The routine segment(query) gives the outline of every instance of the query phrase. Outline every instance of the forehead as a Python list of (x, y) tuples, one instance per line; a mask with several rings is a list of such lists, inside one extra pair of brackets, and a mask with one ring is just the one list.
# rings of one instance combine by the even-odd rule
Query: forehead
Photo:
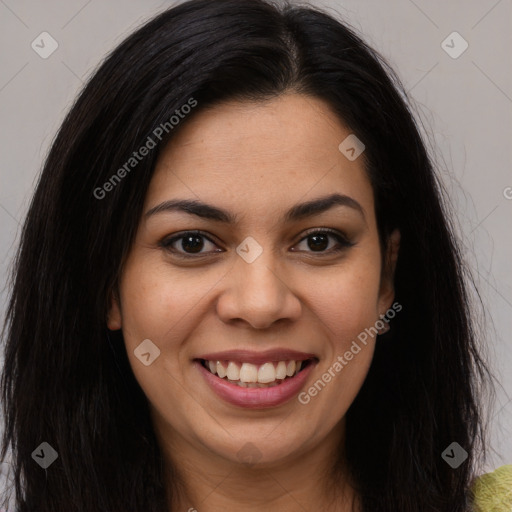
[(297, 94), (287, 94), (262, 102), (229, 102), (195, 113), (161, 152), (148, 192), (147, 206), (179, 196), (236, 206), (241, 210), (261, 213), (297, 202), (335, 191), (352, 197), (372, 210), (373, 194), (364, 167), (363, 156), (351, 161), (339, 149), (339, 145), (352, 133), (322, 99)]

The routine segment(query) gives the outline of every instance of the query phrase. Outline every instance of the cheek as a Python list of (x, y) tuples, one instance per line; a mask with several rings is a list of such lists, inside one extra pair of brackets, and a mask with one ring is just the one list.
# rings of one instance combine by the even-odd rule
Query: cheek
[[(125, 267), (121, 284), (122, 316), (122, 332), (130, 364), (135, 377), (151, 404), (172, 404), (177, 394), (169, 394), (169, 390), (176, 388), (176, 380), (181, 380), (182, 367), (179, 358), (181, 345), (186, 340), (194, 308), (204, 294), (199, 286), (193, 286), (189, 277), (185, 286), (185, 276), (168, 276), (164, 266), (157, 264), (151, 265), (145, 264), (137, 266), (135, 261)], [(138, 346), (148, 338), (161, 352), (149, 365), (145, 365), (136, 355)]]
[(359, 265), (347, 265), (324, 281), (324, 286), (309, 294), (313, 302), (314, 313), (323, 325), (327, 326), (326, 333), (330, 340), (324, 347), (324, 359), (318, 370), (317, 380), (299, 396), (300, 403), (307, 404), (304, 410), (305, 420), (315, 427), (317, 432), (328, 432), (343, 418), (359, 391), (367, 375), (373, 356), (375, 341), (371, 329), (377, 319), (377, 310), (380, 270), (378, 263), (367, 260)]
[(380, 266), (373, 259), (359, 260), (354, 264), (338, 269), (324, 279), (316, 282), (318, 286), (309, 288), (310, 302), (315, 314), (328, 329), (331, 337), (341, 348), (355, 338), (365, 329), (373, 325), (378, 318), (378, 308), (380, 273)]
[[(159, 392), (159, 383), (168, 381), (170, 386), (176, 379), (182, 379), (182, 373), (187, 366), (186, 353), (182, 348), (186, 344), (197, 325), (197, 317), (206, 314), (205, 310), (208, 306), (207, 296), (219, 279), (218, 273), (196, 271), (192, 276), (191, 272), (169, 272), (169, 266), (155, 260), (151, 265), (146, 262), (139, 264), (134, 260), (125, 270), (121, 287), (122, 311), (122, 331), (128, 356), (136, 378), (149, 396)], [(160, 356), (149, 366), (143, 366), (133, 351), (147, 338), (160, 349)]]
[(139, 265), (135, 261), (132, 266), (127, 268), (125, 272), (121, 291), (123, 308), (123, 332), (127, 331), (129, 340), (150, 338), (167, 344), (170, 337), (175, 339), (171, 332), (182, 329), (188, 316), (193, 315), (194, 309), (198, 306), (208, 290), (213, 285), (204, 276), (197, 273), (193, 277), (188, 273), (175, 272), (170, 275), (168, 266), (158, 263)]
[(165, 281), (156, 282), (135, 279), (130, 281), (130, 286), (126, 288), (123, 300), (123, 332), (127, 345), (137, 344), (137, 340), (149, 338), (158, 344), (163, 338), (164, 332), (175, 323), (174, 319), (179, 313), (179, 302), (174, 294), (170, 293), (169, 287)]

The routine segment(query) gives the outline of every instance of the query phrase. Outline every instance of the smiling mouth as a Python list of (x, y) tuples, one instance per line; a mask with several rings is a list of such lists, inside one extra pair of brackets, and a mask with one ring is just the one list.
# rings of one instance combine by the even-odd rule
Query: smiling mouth
[(220, 379), (235, 385), (245, 388), (264, 388), (278, 386), (284, 382), (294, 377), (314, 362), (317, 358), (312, 358), (304, 360), (269, 361), (259, 365), (245, 362), (231, 361), (210, 361), (203, 359), (197, 359), (204, 368)]

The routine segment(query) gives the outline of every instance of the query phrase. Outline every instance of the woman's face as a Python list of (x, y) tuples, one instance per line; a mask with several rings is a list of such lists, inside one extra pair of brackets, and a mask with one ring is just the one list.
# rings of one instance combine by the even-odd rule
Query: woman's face
[[(195, 114), (162, 152), (150, 184), (137, 234), (120, 280), (120, 301), (112, 301), (108, 321), (109, 329), (122, 329), (129, 360), (135, 376), (149, 401), (155, 429), (170, 453), (195, 453), (199, 460), (247, 461), (274, 464), (292, 460), (342, 437), (345, 415), (362, 385), (372, 360), (375, 338), (367, 333), (393, 303), (392, 279), (382, 270), (372, 188), (363, 167), (363, 157), (349, 159), (338, 147), (351, 133), (321, 100), (291, 93), (262, 103), (229, 103)], [(178, 201), (194, 201), (194, 207), (171, 206)], [(302, 372), (295, 374), (292, 361), (302, 361)], [(215, 375), (200, 362), (208, 359), (213, 370)], [(390, 253), (391, 260), (396, 257), (397, 239)], [(240, 386), (229, 381), (246, 381)]]

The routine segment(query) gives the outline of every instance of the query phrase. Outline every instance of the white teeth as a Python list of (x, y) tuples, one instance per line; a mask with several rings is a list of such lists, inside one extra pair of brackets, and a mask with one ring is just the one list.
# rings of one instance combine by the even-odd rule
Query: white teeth
[(240, 370), (238, 366), (235, 362), (229, 362), (227, 369), (227, 378), (230, 380), (238, 381), (240, 378)]
[(259, 383), (268, 383), (272, 382), (276, 380), (276, 371), (273, 362), (269, 362), (264, 364), (258, 369), (257, 379)]
[(250, 363), (243, 363), (240, 369), (239, 379), (243, 382), (250, 383), (256, 383), (258, 380), (258, 371), (257, 366)]
[(217, 360), (217, 373), (220, 378), (224, 378), (227, 374), (226, 369), (219, 360), (218, 362)]
[(276, 379), (285, 379), (287, 375), (286, 370), (286, 362), (282, 361), (279, 361), (276, 368)]
[(286, 371), (287, 376), (291, 377), (292, 376), (295, 374), (296, 366), (296, 364), (294, 360), (290, 360), (287, 364)]
[(216, 374), (221, 378), (226, 378), (233, 383), (237, 384), (242, 387), (269, 387), (280, 384), (286, 377), (292, 377), (298, 373), (303, 365), (304, 361), (300, 361), (288, 360), (290, 361), (268, 362), (261, 365), (257, 365), (250, 363), (240, 363), (233, 361), (207, 361), (205, 366), (209, 369), (211, 373)]

